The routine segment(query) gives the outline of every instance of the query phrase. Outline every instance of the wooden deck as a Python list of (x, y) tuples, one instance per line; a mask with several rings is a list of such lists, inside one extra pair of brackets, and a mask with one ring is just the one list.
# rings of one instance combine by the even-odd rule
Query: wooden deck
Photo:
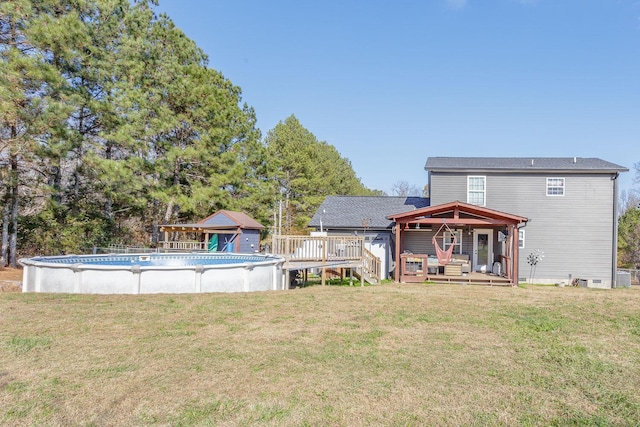
[(472, 268), (468, 265), (463, 269), (464, 263), (453, 261), (445, 265), (440, 264), (436, 258), (422, 254), (403, 254), (401, 257), (400, 269), (401, 267), (400, 283), (422, 283), (426, 282), (437, 283), (452, 283), (471, 284), (494, 285), (506, 285), (513, 286), (514, 282), (507, 277), (490, 273), (474, 272), (475, 271), (467, 272)]
[(473, 272), (471, 273), (467, 273), (461, 276), (448, 276), (441, 274), (428, 274), (426, 278), (426, 282), (437, 283), (457, 283), (462, 284), (485, 285), (490, 285), (511, 286), (513, 285), (510, 280), (504, 277), (486, 273)]
[[(357, 272), (362, 284), (366, 281), (370, 283), (380, 283), (381, 261), (366, 249), (364, 239), (360, 237), (330, 236), (293, 236), (281, 235), (273, 237), (272, 253), (283, 257), (285, 261), (283, 267), (288, 281), (289, 271), (319, 268), (324, 271), (328, 269), (349, 268)], [(323, 285), (325, 280), (323, 273)]]

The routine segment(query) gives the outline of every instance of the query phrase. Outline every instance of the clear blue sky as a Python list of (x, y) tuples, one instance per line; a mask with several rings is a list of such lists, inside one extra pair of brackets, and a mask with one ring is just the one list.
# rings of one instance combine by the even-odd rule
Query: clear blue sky
[(158, 11), (164, 12), (209, 55), (210, 64), (242, 89), (244, 102), (254, 107), (263, 136), (278, 123), (293, 113), (315, 137), (332, 145), (353, 164), (354, 170), (367, 187), (389, 192), (394, 182), (404, 181), (421, 188), (426, 182), (425, 162), (428, 156), (481, 156), (598, 157), (631, 169), (621, 179), (621, 188), (630, 190), (635, 175), (634, 164), (640, 162), (640, 2), (636, 0), (354, 0), (303, 1), (299, 0), (160, 0)]

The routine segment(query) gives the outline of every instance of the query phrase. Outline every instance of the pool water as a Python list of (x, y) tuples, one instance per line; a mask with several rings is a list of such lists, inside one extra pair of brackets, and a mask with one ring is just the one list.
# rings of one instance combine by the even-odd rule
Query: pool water
[(239, 254), (217, 253), (211, 254), (146, 254), (124, 255), (95, 255), (91, 256), (83, 255), (77, 255), (46, 257), (39, 257), (31, 258), (32, 261), (57, 264), (67, 264), (76, 265), (80, 264), (114, 266), (128, 266), (137, 265), (142, 267), (147, 266), (176, 266), (219, 265), (249, 263), (255, 263), (265, 261), (264, 256)]

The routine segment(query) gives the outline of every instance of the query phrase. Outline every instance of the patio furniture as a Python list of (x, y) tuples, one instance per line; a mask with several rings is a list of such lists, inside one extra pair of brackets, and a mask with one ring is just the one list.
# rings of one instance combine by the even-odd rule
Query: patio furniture
[(422, 282), (427, 279), (428, 270), (431, 270), (429, 260), (427, 255), (417, 254), (405, 253), (401, 255), (401, 269), (402, 273), (401, 278), (401, 282), (416, 283)]
[(439, 270), (441, 266), (436, 256), (429, 255), (427, 259), (427, 269), (429, 274), (439, 274)]
[(444, 268), (444, 275), (447, 276), (462, 276), (462, 265), (460, 264), (451, 262), (451, 263), (445, 265)]
[(460, 265), (461, 269), (460, 270), (460, 275), (463, 273), (471, 273), (471, 267), (470, 256), (467, 254), (452, 254), (450, 263), (453, 264)]

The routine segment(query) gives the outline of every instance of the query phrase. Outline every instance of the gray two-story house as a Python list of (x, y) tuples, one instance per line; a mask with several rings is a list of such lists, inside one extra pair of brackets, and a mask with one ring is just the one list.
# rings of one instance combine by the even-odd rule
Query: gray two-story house
[[(430, 157), (426, 163), (429, 193), (428, 206), (387, 213), (391, 238), (387, 249), (392, 277), (398, 282), (446, 279), (450, 281), (493, 283), (499, 277), (512, 284), (520, 282), (578, 284), (606, 288), (615, 286), (616, 271), (618, 176), (628, 168), (595, 158), (508, 158)], [(454, 258), (444, 261), (436, 254), (447, 250)], [(340, 233), (350, 228), (342, 221)], [(354, 224), (350, 227), (354, 230), (362, 229), (361, 224)], [(325, 230), (331, 233), (331, 225), (325, 224)], [(537, 264), (531, 265), (531, 258), (537, 258)], [(348, 216), (348, 206), (343, 206), (344, 212)]]
[(611, 287), (615, 282), (616, 272), (618, 177), (621, 172), (627, 172), (627, 168), (596, 158), (486, 158), (430, 157), (426, 164), (432, 206), (457, 200), (529, 218), (526, 225), (518, 229), (519, 282), (528, 281), (531, 268), (527, 258), (536, 251), (542, 251), (544, 257), (537, 263), (533, 280), (538, 283), (554, 283), (569, 282), (577, 278), (588, 281), (590, 287)]

